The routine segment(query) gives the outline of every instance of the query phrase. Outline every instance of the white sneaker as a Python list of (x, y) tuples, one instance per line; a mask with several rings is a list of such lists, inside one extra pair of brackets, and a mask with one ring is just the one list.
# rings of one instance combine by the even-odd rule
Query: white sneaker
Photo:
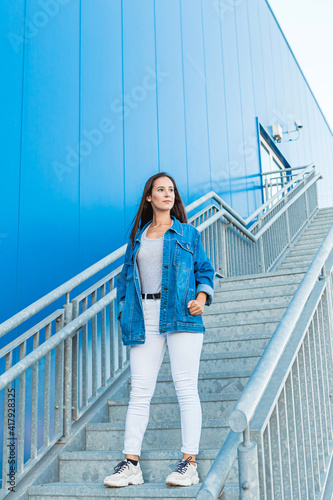
[(111, 475), (106, 477), (104, 480), (104, 485), (110, 487), (122, 487), (130, 485), (130, 484), (135, 485), (143, 484), (144, 482), (139, 462), (136, 466), (132, 463), (125, 459), (118, 464), (118, 465), (114, 467), (115, 472)]
[(199, 484), (199, 479), (197, 471), (197, 465), (190, 463), (190, 459), (193, 457), (189, 457), (185, 460), (180, 461), (178, 465), (174, 471), (166, 478), (166, 484), (174, 486), (189, 486), (193, 484)]

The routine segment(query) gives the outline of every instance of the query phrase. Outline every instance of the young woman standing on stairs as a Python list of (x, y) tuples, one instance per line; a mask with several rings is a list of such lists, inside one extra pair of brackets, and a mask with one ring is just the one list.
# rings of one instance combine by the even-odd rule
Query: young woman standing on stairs
[(168, 344), (172, 376), (180, 408), (183, 458), (174, 470), (166, 479), (166, 484), (177, 486), (186, 486), (199, 483), (196, 460), (199, 448), (202, 420), (201, 406), (197, 388), (200, 357), (205, 329), (202, 320), (203, 307), (211, 304), (214, 293), (213, 287), (214, 269), (202, 246), (200, 232), (187, 221), (186, 211), (175, 182), (171, 176), (163, 172), (154, 175), (147, 180), (127, 247), (123, 269), (117, 278), (117, 299), (123, 344), (130, 346), (131, 394), (126, 417), (124, 447), (125, 459), (115, 466), (113, 474), (105, 478), (104, 486), (117, 487), (144, 483), (139, 462), (142, 441), (149, 421), (150, 402), (153, 395), (159, 370)]

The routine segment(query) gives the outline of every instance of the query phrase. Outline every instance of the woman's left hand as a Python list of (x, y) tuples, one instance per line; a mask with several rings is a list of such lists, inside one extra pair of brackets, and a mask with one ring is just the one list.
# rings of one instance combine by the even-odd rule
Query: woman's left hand
[(197, 300), (192, 300), (188, 302), (187, 307), (189, 308), (191, 316), (192, 315), (197, 315), (202, 314), (204, 310), (205, 302), (201, 300), (195, 299)]

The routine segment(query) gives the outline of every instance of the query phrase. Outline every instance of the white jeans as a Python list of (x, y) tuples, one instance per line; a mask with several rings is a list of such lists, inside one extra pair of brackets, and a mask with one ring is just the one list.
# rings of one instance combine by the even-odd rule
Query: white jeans
[(182, 445), (181, 452), (196, 455), (198, 454), (202, 422), (202, 414), (200, 401), (197, 388), (200, 358), (204, 333), (180, 332), (170, 332), (163, 334), (159, 333), (160, 300), (148, 299), (142, 299), (146, 334), (145, 343), (130, 346), (131, 393), (126, 417), (124, 447), (123, 453), (140, 456), (142, 442), (149, 420), (150, 402), (154, 392), (158, 374), (164, 355), (167, 342), (169, 352), (172, 376), (180, 408), (182, 439)]

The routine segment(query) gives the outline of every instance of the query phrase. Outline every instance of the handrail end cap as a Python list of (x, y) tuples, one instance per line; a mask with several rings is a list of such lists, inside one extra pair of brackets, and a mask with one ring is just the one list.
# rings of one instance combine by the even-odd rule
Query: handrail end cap
[(229, 419), (229, 423), (230, 427), (233, 431), (237, 433), (244, 432), (247, 427), (249, 423), (246, 416), (244, 412), (238, 409), (235, 409), (231, 414)]

